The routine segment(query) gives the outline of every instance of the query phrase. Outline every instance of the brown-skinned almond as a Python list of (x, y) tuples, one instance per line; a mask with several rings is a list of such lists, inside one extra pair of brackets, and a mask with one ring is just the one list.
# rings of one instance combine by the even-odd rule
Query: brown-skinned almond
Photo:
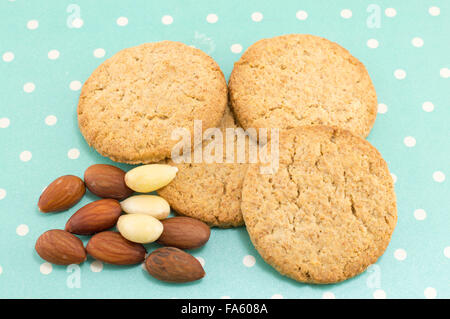
[(106, 164), (95, 164), (86, 169), (84, 176), (84, 180), (89, 191), (98, 196), (104, 198), (112, 198), (120, 201), (130, 196), (134, 192), (125, 185), (125, 172), (121, 169), (115, 166)]
[(41, 235), (36, 242), (35, 249), (41, 258), (53, 264), (62, 265), (79, 264), (85, 261), (86, 257), (86, 251), (82, 242), (79, 238), (63, 230), (53, 229), (55, 230), (50, 230)]
[(209, 240), (210, 234), (210, 227), (202, 221), (188, 217), (179, 216), (179, 217), (168, 218), (162, 221), (163, 227), (163, 231), (157, 242), (162, 245), (167, 246), (176, 247), (182, 249), (193, 249), (201, 247)]
[(114, 199), (101, 199), (86, 205), (79, 209), (66, 223), (65, 230), (71, 233), (82, 235), (89, 235), (106, 230), (114, 226), (120, 216), (122, 211), (120, 203)]
[(165, 247), (154, 250), (147, 258), (145, 264), (147, 270), (150, 275), (159, 280), (169, 282), (177, 282), (175, 283), (189, 282), (201, 279), (205, 276), (204, 270), (199, 261), (191, 255), (175, 247)]
[(142, 244), (134, 243), (126, 239), (117, 232), (110, 231), (106, 231), (94, 235), (89, 241), (86, 247), (87, 253), (96, 259), (106, 263), (118, 265), (129, 265), (141, 263), (145, 260), (146, 249)]
[(66, 210), (78, 203), (85, 193), (85, 186), (83, 181), (79, 177), (71, 175), (66, 175), (58, 178), (48, 185), (41, 195), (38, 202), (38, 207), (40, 211), (45, 213), (52, 212), (57, 212)]

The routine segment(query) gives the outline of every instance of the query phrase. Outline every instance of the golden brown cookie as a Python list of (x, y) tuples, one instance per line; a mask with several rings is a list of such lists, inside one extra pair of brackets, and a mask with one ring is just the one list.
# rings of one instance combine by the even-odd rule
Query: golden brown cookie
[(317, 36), (300, 34), (292, 34), (261, 40), (250, 46), (235, 65), (229, 81), (230, 100), (238, 121), (245, 128), (273, 128), (288, 129), (306, 125), (320, 124), (338, 126), (349, 130), (362, 137), (367, 137), (375, 121), (377, 110), (377, 99), (374, 87), (364, 65), (338, 44)]
[(318, 125), (302, 127), (285, 131), (280, 136), (280, 161), (279, 168), (274, 175), (260, 175), (257, 163), (249, 167), (244, 181), (241, 207), (248, 232), (254, 245), (264, 260), (282, 274), (301, 282), (325, 284), (338, 282), (352, 277), (362, 272), (382, 255), (388, 245), (397, 220), (396, 201), (392, 179), (386, 163), (378, 152), (369, 142), (342, 129)]
[[(226, 150), (224, 146), (223, 157), (223, 163), (184, 163), (176, 164), (171, 159), (168, 163), (179, 168), (177, 175), (171, 183), (162, 189), (158, 190), (158, 194), (167, 200), (172, 208), (180, 214), (199, 219), (210, 225), (225, 228), (230, 227), (234, 227), (243, 225), (243, 219), (240, 207), (242, 183), (248, 164), (246, 163), (226, 163)], [(222, 131), (225, 144), (226, 128), (237, 128), (232, 114), (227, 107), (226, 112), (219, 127)], [(210, 143), (208, 140), (204, 140), (203, 147)], [(237, 159), (236, 154), (237, 143), (235, 143), (235, 160)], [(250, 139), (246, 136), (246, 145)], [(248, 158), (246, 153), (246, 162)]]
[(155, 43), (149, 43), (122, 50), (99, 66), (92, 74), (83, 86), (78, 106), (78, 117), (79, 127), (88, 144), (92, 146), (101, 154), (119, 162), (130, 163), (147, 163), (159, 161), (170, 157), (172, 147), (178, 142), (171, 139), (172, 130), (182, 127), (188, 129), (193, 134), (193, 120), (202, 120), (203, 130), (217, 126), (223, 116), (227, 101), (227, 87), (223, 74), (216, 62), (202, 51), (178, 42), (164, 41)]

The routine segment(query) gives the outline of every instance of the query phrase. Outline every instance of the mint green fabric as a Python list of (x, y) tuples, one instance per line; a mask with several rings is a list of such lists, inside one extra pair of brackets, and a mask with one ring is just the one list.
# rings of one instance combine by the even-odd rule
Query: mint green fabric
[[(348, 298), (450, 298), (450, 293), (450, 169), (450, 69), (450, 0), (372, 1), (349, 0), (271, 1), (246, 0), (136, 1), (50, 1), (0, 0), (0, 297), (55, 298), (217, 298), (225, 296), (233, 298), (318, 298), (325, 297)], [(37, 201), (43, 188), (58, 176), (66, 174), (82, 175), (87, 166), (96, 163), (113, 163), (87, 146), (77, 127), (76, 107), (81, 85), (98, 65), (121, 49), (143, 43), (168, 39), (180, 41), (204, 50), (216, 60), (228, 78), (234, 63), (251, 44), (260, 39), (287, 33), (307, 33), (323, 36), (342, 45), (365, 64), (373, 80), (379, 100), (379, 114), (368, 140), (380, 150), (396, 180), (395, 186), (398, 202), (398, 223), (389, 247), (380, 260), (363, 274), (340, 284), (320, 286), (301, 284), (280, 275), (263, 261), (253, 247), (244, 228), (228, 230), (213, 230), (208, 245), (191, 253), (203, 261), (207, 276), (199, 282), (179, 285), (163, 283), (151, 278), (140, 266), (122, 267), (103, 265), (90, 258), (79, 267), (52, 266), (44, 262), (33, 250), (38, 235), (49, 229), (62, 228), (73, 212), (96, 198), (89, 193), (70, 211), (54, 214), (43, 214), (37, 211)], [(146, 245), (150, 251), (158, 245)], [(118, 165), (126, 170), (133, 166)]]

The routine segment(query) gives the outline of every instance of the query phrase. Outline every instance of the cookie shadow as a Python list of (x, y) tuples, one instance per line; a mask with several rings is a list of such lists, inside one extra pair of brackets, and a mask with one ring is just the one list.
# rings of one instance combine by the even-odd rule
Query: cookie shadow
[(274, 281), (279, 282), (288, 286), (299, 288), (307, 288), (316, 291), (320, 292), (327, 291), (341, 285), (345, 284), (349, 284), (353, 282), (358, 280), (365, 272), (341, 282), (336, 283), (324, 284), (302, 283), (281, 274), (271, 266), (260, 256), (258, 252), (253, 245), (247, 232), (245, 226), (242, 226), (237, 233), (239, 240), (245, 251), (250, 255), (254, 256), (256, 261), (254, 267), (262, 272)]

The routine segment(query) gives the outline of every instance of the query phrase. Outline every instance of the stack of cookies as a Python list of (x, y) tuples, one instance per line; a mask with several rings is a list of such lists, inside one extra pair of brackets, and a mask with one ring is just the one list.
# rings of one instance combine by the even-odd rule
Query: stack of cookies
[[(335, 283), (359, 274), (382, 255), (388, 245), (397, 220), (395, 193), (387, 165), (377, 150), (366, 139), (375, 121), (377, 109), (376, 93), (364, 65), (338, 44), (316, 36), (295, 34), (261, 40), (249, 47), (234, 67), (228, 86), (229, 100), (225, 79), (217, 63), (202, 51), (180, 43), (167, 41), (145, 44), (121, 51), (103, 63), (84, 84), (78, 106), (79, 127), (87, 142), (101, 154), (115, 161), (135, 164), (165, 161), (177, 166), (179, 171), (173, 182), (158, 191), (177, 213), (199, 219), (210, 225), (225, 228), (246, 225), (252, 242), (265, 261), (281, 273), (301, 282), (316, 283)], [(201, 133), (214, 128), (224, 132), (227, 128), (260, 129), (279, 129), (279, 167), (271, 174), (261, 174), (260, 163), (246, 162), (225, 161), (225, 152), (221, 163), (194, 162), (180, 163), (171, 158), (175, 144), (174, 131), (182, 128), (194, 137), (196, 119), (202, 121)], [(190, 150), (204, 149), (212, 141), (192, 138), (187, 141)], [(246, 143), (250, 143), (255, 136), (245, 136)]]

